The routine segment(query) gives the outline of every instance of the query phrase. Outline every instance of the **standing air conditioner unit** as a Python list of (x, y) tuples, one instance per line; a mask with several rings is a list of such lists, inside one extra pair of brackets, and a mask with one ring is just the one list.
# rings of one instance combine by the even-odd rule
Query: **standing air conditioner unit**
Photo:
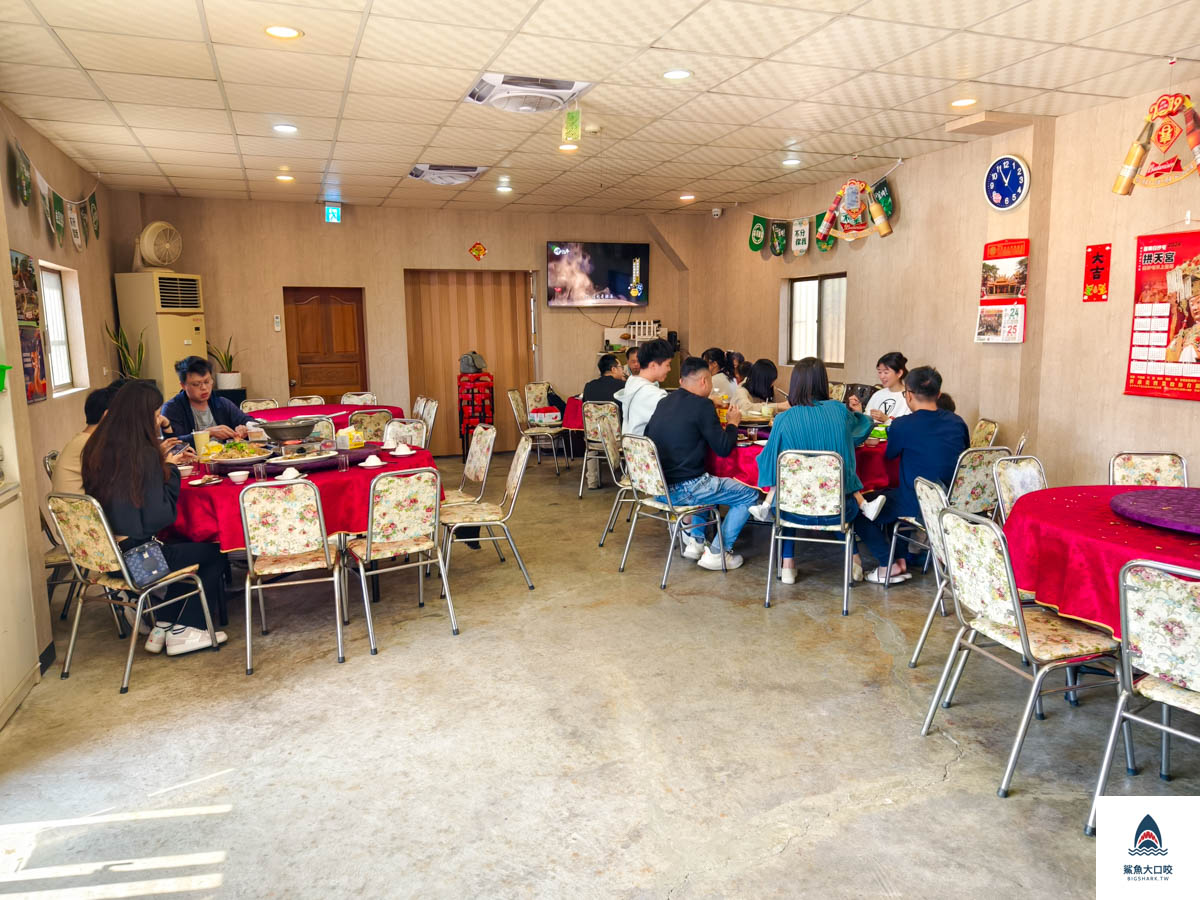
[(190, 355), (207, 357), (207, 344), (200, 276), (163, 271), (146, 271), (115, 274), (119, 320), (131, 344), (135, 346), (140, 333), (145, 343), (145, 359), (141, 377), (155, 380), (168, 398), (178, 390), (178, 380), (174, 368), (176, 362)]

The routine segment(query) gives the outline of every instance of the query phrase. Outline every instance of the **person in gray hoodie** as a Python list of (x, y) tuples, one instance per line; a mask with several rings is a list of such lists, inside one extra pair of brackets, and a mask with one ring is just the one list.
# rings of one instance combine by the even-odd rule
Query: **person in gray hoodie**
[(639, 373), (628, 378), (624, 387), (613, 396), (622, 406), (623, 431), (627, 434), (644, 435), (646, 427), (658, 404), (668, 393), (658, 385), (669, 373), (674, 353), (672, 346), (666, 340), (656, 339), (640, 345), (637, 354), (640, 369)]

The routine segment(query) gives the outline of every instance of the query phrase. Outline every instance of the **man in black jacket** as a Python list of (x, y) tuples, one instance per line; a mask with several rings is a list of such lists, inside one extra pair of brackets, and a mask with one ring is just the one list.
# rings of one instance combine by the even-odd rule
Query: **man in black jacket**
[(171, 435), (193, 446), (192, 432), (207, 429), (211, 438), (217, 440), (226, 440), (245, 437), (250, 418), (228, 399), (213, 395), (213, 375), (208, 361), (198, 356), (191, 356), (175, 364), (182, 390), (163, 405), (162, 414), (168, 421)]
[[(612, 402), (617, 404), (619, 419), (620, 413), (620, 405), (613, 395), (625, 386), (625, 370), (618, 361), (617, 357), (611, 354), (604, 354), (598, 361), (600, 376), (585, 385), (582, 395), (582, 402)], [(600, 488), (599, 471), (599, 459), (589, 457), (585, 471), (585, 482), (589, 489)]]
[(741, 566), (744, 558), (730, 551), (749, 515), (749, 507), (758, 499), (758, 491), (733, 479), (716, 477), (705, 470), (706, 452), (710, 449), (718, 456), (728, 456), (735, 450), (741, 413), (736, 407), (729, 407), (726, 426), (722, 426), (711, 399), (712, 381), (707, 362), (697, 357), (687, 357), (680, 367), (680, 388), (659, 402), (646, 428), (646, 433), (655, 443), (672, 502), (676, 506), (703, 505), (726, 505), (728, 510), (723, 519), (718, 550), (705, 546), (703, 525), (692, 526), (684, 533), (685, 557), (698, 560), (698, 565), (709, 570), (721, 570), (721, 550), (725, 552), (725, 567), (730, 570)]

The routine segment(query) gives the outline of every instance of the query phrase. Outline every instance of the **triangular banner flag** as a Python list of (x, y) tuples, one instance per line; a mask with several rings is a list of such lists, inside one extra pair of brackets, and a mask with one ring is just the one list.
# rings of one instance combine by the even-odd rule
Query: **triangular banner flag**
[(788, 229), (786, 223), (772, 221), (770, 226), (771, 230), (770, 249), (771, 254), (775, 256), (781, 256), (786, 248), (788, 241)]
[(766, 238), (767, 228), (767, 219), (757, 215), (753, 217), (749, 238), (749, 248), (753, 251), (757, 252), (762, 250)]
[(83, 252), (85, 245), (81, 225), (79, 209), (80, 204), (69, 202), (66, 206), (67, 221), (69, 228), (72, 241), (77, 252)]
[(23, 150), (18, 143), (16, 149), (16, 183), (18, 195), (22, 205), (28, 206), (32, 195), (32, 187), (31, 164)]
[(53, 216), (51, 196), (51, 190), (48, 184), (39, 171), (33, 168), (33, 176), (36, 183), (44, 217), (51, 230), (53, 230)]
[(803, 218), (797, 219), (792, 221), (791, 242), (792, 251), (796, 255), (803, 255), (808, 251), (810, 236), (810, 221), (807, 216)]
[(871, 192), (875, 199), (881, 206), (886, 217), (890, 218), (894, 211), (894, 198), (892, 194), (886, 177), (881, 179), (872, 186)]
[(826, 252), (833, 248), (836, 238), (831, 235), (824, 238), (819, 236), (821, 225), (827, 213), (823, 212), (816, 216), (814, 223), (817, 230), (817, 235), (815, 242), (819, 251)]
[(51, 191), (52, 197), (53, 219), (53, 227), (56, 237), (58, 245), (62, 247), (66, 228), (66, 219), (63, 198), (55, 192)]
[(94, 190), (88, 199), (89, 215), (91, 222), (94, 237), (100, 238), (100, 225), (98, 213), (96, 194)]

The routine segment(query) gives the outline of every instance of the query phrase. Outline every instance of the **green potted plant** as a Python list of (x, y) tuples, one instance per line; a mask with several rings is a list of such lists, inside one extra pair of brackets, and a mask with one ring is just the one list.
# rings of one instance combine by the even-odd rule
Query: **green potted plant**
[(144, 361), (145, 347), (143, 339), (144, 329), (139, 335), (139, 339), (135, 350), (130, 345), (127, 335), (121, 327), (114, 331), (106, 321), (105, 328), (108, 338), (117, 349), (119, 360), (119, 367), (124, 376), (131, 378), (140, 378)]
[(230, 390), (242, 388), (242, 374), (234, 368), (234, 363), (236, 352), (232, 351), (232, 337), (230, 337), (224, 350), (209, 342), (207, 346), (209, 355), (222, 370), (216, 374), (216, 387), (220, 390)]

